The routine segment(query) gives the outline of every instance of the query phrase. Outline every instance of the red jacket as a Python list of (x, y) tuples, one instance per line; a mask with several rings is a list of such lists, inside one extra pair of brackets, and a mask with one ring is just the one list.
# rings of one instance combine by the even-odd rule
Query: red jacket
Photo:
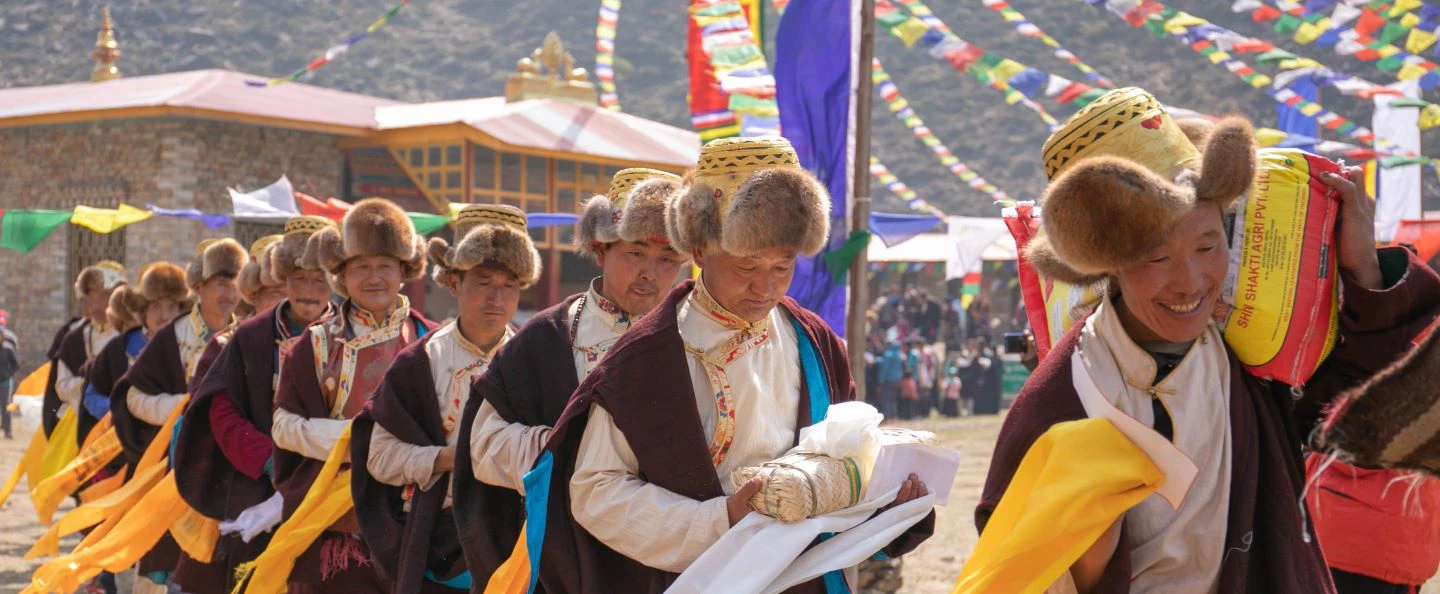
[[(1418, 474), (1393, 470), (1368, 470), (1337, 461), (1329, 465), (1321, 475), (1313, 479), (1306, 496), (1307, 504), (1327, 564), (1332, 568), (1403, 585), (1422, 585), (1440, 569), (1440, 480)], [(1307, 461), (1307, 476), (1314, 477), (1324, 457), (1311, 455)]]

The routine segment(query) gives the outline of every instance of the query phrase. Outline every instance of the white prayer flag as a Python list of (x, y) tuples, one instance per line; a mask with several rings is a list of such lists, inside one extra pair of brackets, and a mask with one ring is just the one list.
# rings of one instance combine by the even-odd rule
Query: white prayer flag
[(249, 192), (242, 193), (232, 188), (228, 188), (232, 201), (233, 215), (237, 218), (248, 218), (277, 219), (293, 217), (300, 214), (294, 198), (292, 185), (286, 176), (282, 175), (280, 179), (265, 187)]

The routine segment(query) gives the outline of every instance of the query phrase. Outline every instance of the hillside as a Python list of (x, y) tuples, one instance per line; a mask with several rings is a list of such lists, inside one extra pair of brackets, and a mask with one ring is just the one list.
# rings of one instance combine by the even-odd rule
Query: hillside
[[(314, 84), (414, 102), (500, 94), (506, 76), (550, 29), (558, 32), (581, 66), (592, 67), (597, 1), (543, 0), (515, 3), (492, 0), (416, 0), (383, 29), (313, 77)], [(111, 5), (124, 55), (119, 65), (127, 76), (219, 67), (268, 76), (287, 74), (377, 18), (389, 6), (389, 0), (118, 0)], [(1030, 110), (1004, 104), (999, 93), (881, 32), (876, 51), (916, 111), (957, 156), (1012, 195), (1033, 197), (1043, 189), (1044, 178), (1037, 155), (1047, 131)], [(1274, 102), (1172, 40), (1158, 40), (1076, 0), (1015, 0), (1014, 7), (1113, 81), (1147, 87), (1170, 103), (1215, 113), (1242, 112), (1261, 125), (1274, 125)], [(8, 0), (0, 10), (0, 88), (86, 80), (102, 3), (94, 0)], [(684, 54), (686, 4), (680, 0), (627, 0), (620, 19), (616, 69), (622, 104), (630, 113), (688, 127)], [(873, 151), (903, 180), (936, 205), (954, 214), (995, 214), (987, 199), (953, 178), (876, 97)], [(1083, 77), (1035, 39), (1024, 38), (978, 0), (936, 0), (930, 7), (962, 37), (988, 50), (1075, 80)], [(1175, 0), (1170, 3), (1245, 34), (1277, 41), (1280, 35), (1228, 10), (1228, 1)], [(1336, 56), (1331, 50), (1285, 43), (1285, 48), (1379, 83), (1392, 80), (1369, 65)], [(1371, 111), (1369, 105), (1326, 90), (1320, 102), (1346, 116), (1368, 125)], [(880, 210), (905, 211), (904, 205), (877, 187)], [(1040, 98), (1040, 102), (1061, 119), (1071, 111)], [(1440, 136), (1429, 131), (1424, 137), (1433, 147)], [(772, 12), (768, 21), (771, 36), (777, 22)], [(1436, 180), (1427, 174), (1427, 191)]]

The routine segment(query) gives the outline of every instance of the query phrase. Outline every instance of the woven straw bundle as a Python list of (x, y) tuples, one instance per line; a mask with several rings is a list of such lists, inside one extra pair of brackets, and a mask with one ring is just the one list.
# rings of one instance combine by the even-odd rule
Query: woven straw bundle
[[(864, 491), (861, 466), (854, 458), (836, 458), (814, 453), (796, 452), (757, 466), (742, 468), (731, 474), (732, 486), (737, 489), (756, 475), (765, 478), (765, 486), (749, 500), (751, 508), (757, 512), (787, 523), (795, 522), (847, 508), (858, 503)], [(932, 433), (899, 429), (883, 429), (881, 440), (882, 445), (908, 444), (933, 444), (936, 438)]]

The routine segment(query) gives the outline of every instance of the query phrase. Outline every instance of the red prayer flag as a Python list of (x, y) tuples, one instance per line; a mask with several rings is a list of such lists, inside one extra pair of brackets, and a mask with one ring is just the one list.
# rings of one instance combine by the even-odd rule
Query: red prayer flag
[(318, 199), (295, 190), (294, 195), (302, 214), (312, 216), (321, 216), (339, 222), (341, 221), (348, 209)]

